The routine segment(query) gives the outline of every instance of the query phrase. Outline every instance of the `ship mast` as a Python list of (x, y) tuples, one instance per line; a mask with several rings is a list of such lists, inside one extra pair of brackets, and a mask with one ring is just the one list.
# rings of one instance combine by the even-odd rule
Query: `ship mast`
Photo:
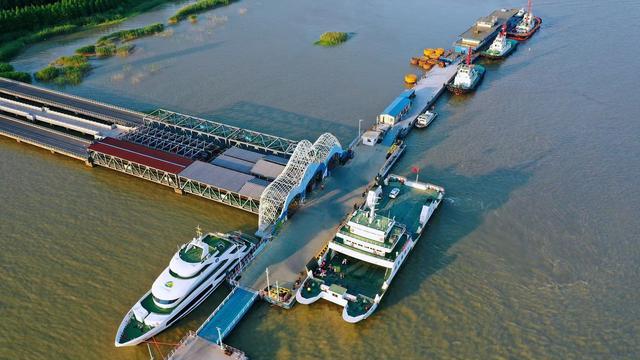
[(532, 8), (532, 0), (528, 0), (528, 6), (527, 11), (530, 15), (531, 14)]

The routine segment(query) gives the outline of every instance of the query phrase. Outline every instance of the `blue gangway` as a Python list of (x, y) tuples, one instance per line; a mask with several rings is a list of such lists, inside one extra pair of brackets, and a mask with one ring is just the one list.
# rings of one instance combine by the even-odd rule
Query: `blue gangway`
[[(214, 343), (218, 343), (226, 337), (249, 309), (258, 296), (257, 292), (252, 291), (239, 286), (236, 286), (232, 291), (225, 299), (213, 312), (200, 328), (197, 332), (198, 336)], [(220, 332), (222, 339), (219, 339), (219, 333)]]

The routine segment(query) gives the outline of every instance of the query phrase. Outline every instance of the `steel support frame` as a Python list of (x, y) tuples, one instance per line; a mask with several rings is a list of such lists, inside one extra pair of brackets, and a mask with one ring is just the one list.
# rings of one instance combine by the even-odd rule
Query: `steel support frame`
[(298, 142), (289, 139), (224, 124), (213, 121), (182, 114), (162, 109), (159, 109), (144, 117), (143, 121), (146, 126), (154, 125), (163, 128), (167, 128), (175, 132), (219, 142), (229, 146), (237, 146), (258, 149), (276, 155), (288, 157), (293, 154)]
[(180, 176), (179, 179), (180, 185), (180, 189), (184, 192), (196, 195), (208, 199), (255, 214), (259, 214), (259, 201), (256, 199), (249, 198), (233, 192)]
[(147, 180), (160, 184), (174, 188), (179, 188), (178, 177), (176, 174), (171, 173), (136, 163), (117, 157), (105, 154), (100, 152), (90, 151), (90, 156), (94, 164), (105, 167)]
[(209, 151), (216, 149), (216, 145), (201, 139), (184, 134), (179, 134), (175, 132), (162, 129), (151, 126), (144, 125), (125, 135), (123, 139), (152, 148), (177, 154), (178, 155), (194, 159), (198, 158), (201, 153)]

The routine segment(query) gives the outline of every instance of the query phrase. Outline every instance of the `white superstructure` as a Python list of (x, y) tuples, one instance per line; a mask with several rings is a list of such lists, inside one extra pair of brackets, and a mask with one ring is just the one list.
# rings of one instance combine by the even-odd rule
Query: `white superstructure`
[(474, 71), (474, 65), (468, 64), (461, 64), (458, 69), (458, 70), (454, 79), (453, 85), (457, 87), (470, 88), (472, 87), (479, 75), (478, 72)]
[(207, 298), (225, 278), (229, 271), (234, 269), (252, 248), (252, 244), (238, 236), (215, 233), (202, 234), (198, 229), (197, 236), (190, 242), (181, 246), (172, 258), (168, 267), (164, 269), (154, 282), (150, 291), (145, 294), (132, 308), (127, 314), (119, 327), (115, 340), (115, 346), (124, 346), (135, 345), (159, 333), (186, 315)]
[(525, 34), (530, 32), (535, 26), (535, 19), (531, 11), (527, 11), (523, 16), (522, 20), (517, 24), (516, 29), (515, 29), (517, 33)]
[(487, 53), (493, 54), (499, 56), (503, 55), (508, 52), (512, 45), (512, 43), (507, 40), (506, 31), (506, 24), (500, 33), (496, 37), (489, 48)]
[(415, 126), (418, 128), (424, 128), (428, 126), (438, 115), (436, 112), (427, 110), (425, 113), (421, 114), (417, 117)]

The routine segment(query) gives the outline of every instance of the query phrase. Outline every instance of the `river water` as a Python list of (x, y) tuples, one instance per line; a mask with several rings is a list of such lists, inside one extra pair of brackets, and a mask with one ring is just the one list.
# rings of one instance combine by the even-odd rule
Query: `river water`
[[(456, 98), (445, 95), (438, 103), (439, 118), (426, 130), (410, 134), (408, 151), (393, 172), (409, 175), (411, 166), (421, 167), (421, 179), (445, 186), (448, 197), (373, 317), (355, 326), (342, 322), (340, 308), (323, 302), (286, 311), (259, 303), (226, 340), (255, 358), (519, 358), (640, 358), (640, 290), (640, 228), (639, 103), (637, 99), (637, 51), (625, 34), (639, 30), (640, 10), (636, 1), (537, 0), (534, 11), (545, 19), (542, 29), (505, 61), (488, 65), (487, 77), (474, 95)], [(145, 111), (160, 107), (212, 118), (297, 139), (315, 139), (322, 131), (333, 131), (345, 144), (357, 134), (357, 118), (370, 122), (403, 88), (402, 77), (411, 70), (407, 60), (425, 47), (448, 47), (475, 19), (501, 7), (521, 7), (520, 1), (373, 1), (246, 0), (200, 15), (198, 24), (185, 23), (172, 27), (167, 35), (137, 40), (135, 53), (129, 57), (94, 61), (94, 70), (82, 84), (63, 91)], [(211, 231), (253, 230), (258, 222), (256, 216), (189, 196), (181, 197), (166, 188), (58, 156), (0, 138), (0, 260), (2, 275), (0, 285), (0, 359), (149, 359), (147, 347), (116, 349), (112, 342), (120, 320), (169, 260), (177, 245), (190, 239), (197, 224)], [(179, 5), (172, 4), (139, 16), (114, 27), (61, 37), (31, 47), (14, 62), (19, 70), (33, 71), (110, 31), (166, 20)], [(222, 287), (204, 305), (157, 339), (172, 344), (203, 321), (228, 290)], [(323, 31), (350, 31), (356, 35), (341, 47), (323, 49), (312, 44)]]

